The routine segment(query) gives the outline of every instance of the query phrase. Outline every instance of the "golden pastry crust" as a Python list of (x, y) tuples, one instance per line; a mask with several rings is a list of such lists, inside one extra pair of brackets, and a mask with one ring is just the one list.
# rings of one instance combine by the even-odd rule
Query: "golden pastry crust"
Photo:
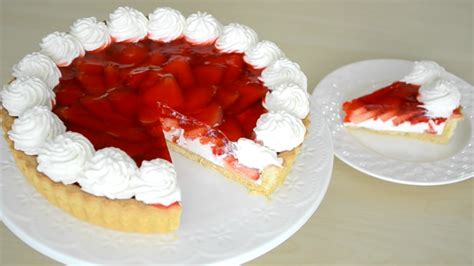
[(37, 171), (37, 165), (36, 156), (30, 156), (20, 151), (14, 149), (13, 143), (8, 137), (7, 133), (10, 129), (14, 119), (8, 115), (5, 109), (0, 109), (0, 116), (5, 138), (12, 153), (18, 167), (28, 180), (49, 202), (81, 220), (104, 227), (121, 231), (145, 233), (165, 233), (175, 231), (180, 225), (181, 207), (178, 203), (168, 207), (155, 207), (133, 199), (121, 200), (113, 200), (103, 197), (98, 197), (83, 191), (76, 185), (65, 185), (61, 183), (56, 183), (43, 174)]
[(396, 131), (382, 131), (365, 128), (359, 127), (349, 126), (345, 126), (352, 131), (366, 132), (384, 135), (388, 135), (406, 137), (439, 144), (445, 144), (449, 141), (453, 134), (458, 122), (464, 118), (462, 116), (459, 118), (451, 118), (446, 121), (446, 124), (442, 134), (439, 135), (428, 133), (400, 132)]

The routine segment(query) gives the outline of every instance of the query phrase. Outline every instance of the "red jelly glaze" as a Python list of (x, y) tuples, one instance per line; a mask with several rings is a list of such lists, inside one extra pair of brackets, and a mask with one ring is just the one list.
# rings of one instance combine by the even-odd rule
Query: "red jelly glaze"
[(344, 120), (344, 122), (360, 122), (365, 120), (374, 118), (375, 119), (379, 118), (385, 121), (393, 117), (397, 117), (393, 120), (395, 124), (399, 124), (408, 121), (413, 124), (424, 122), (427, 122), (431, 119), (434, 123), (439, 124), (447, 120), (444, 118), (431, 118), (426, 115), (426, 110), (421, 107), (422, 103), (418, 101), (417, 97), (419, 93), (419, 85), (410, 84), (397, 81), (388, 86), (378, 90), (372, 93), (343, 104), (343, 109), (346, 113)]
[(145, 39), (137, 43), (113, 43), (107, 48), (92, 52), (88, 52), (82, 57), (75, 59), (69, 67), (60, 67), (62, 75), (59, 85), (54, 88), (57, 102), (53, 110), (64, 122), (68, 130), (81, 133), (89, 139), (96, 149), (112, 146), (124, 150), (140, 165), (143, 160), (161, 158), (171, 161), (162, 129), (168, 130), (174, 126), (184, 128), (186, 137), (200, 137), (203, 144), (211, 142), (215, 145), (214, 154), (223, 154), (229, 141), (234, 141), (241, 137), (253, 139), (253, 131), (258, 117), (266, 111), (262, 106), (262, 101), (268, 90), (258, 78), (261, 72), (246, 64), (243, 59), (243, 54), (237, 53), (225, 54), (218, 51), (213, 44), (203, 45), (193, 45), (182, 38), (168, 43), (157, 42)]

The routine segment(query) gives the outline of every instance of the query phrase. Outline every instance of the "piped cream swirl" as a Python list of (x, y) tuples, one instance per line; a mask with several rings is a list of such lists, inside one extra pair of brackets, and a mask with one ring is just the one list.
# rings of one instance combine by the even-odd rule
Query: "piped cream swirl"
[(55, 96), (54, 92), (48, 87), (46, 83), (39, 78), (35, 77), (20, 77), (11, 82), (9, 85), (6, 85), (1, 93), (2, 104), (11, 116), (18, 116), (26, 110), (34, 106), (45, 106), (51, 111)]
[(444, 76), (446, 72), (445, 69), (435, 62), (433, 61), (418, 61), (414, 63), (413, 69), (408, 75), (404, 77), (401, 81), (412, 84), (421, 85), (425, 83)]
[(119, 149), (111, 147), (98, 150), (92, 158), (86, 162), (82, 177), (79, 181), (82, 190), (97, 196), (104, 196), (111, 199), (127, 199), (132, 197), (134, 193), (130, 185), (131, 178), (135, 178), (138, 173), (138, 169), (135, 163), (126, 153)]
[(244, 61), (249, 64), (258, 69), (261, 69), (267, 67), (275, 61), (285, 56), (283, 52), (279, 49), (277, 45), (272, 42), (268, 41), (261, 41), (249, 49), (245, 51)]
[(43, 38), (40, 45), (42, 53), (48, 56), (59, 66), (67, 66), (71, 64), (74, 59), (85, 54), (84, 49), (78, 39), (71, 35), (67, 33), (63, 32), (55, 32), (50, 34)]
[(93, 51), (102, 49), (106, 47), (111, 43), (111, 39), (108, 28), (104, 22), (97, 22), (97, 19), (94, 17), (85, 18), (79, 19), (71, 26), (71, 34), (79, 40), (86, 51)]
[(307, 90), (307, 78), (304, 73), (300, 70), (300, 66), (286, 58), (281, 58), (272, 63), (272, 64), (263, 70), (260, 79), (270, 90), (272, 90), (282, 83), (292, 82), (296, 84), (302, 88), (302, 89)]
[(47, 141), (65, 132), (66, 128), (61, 120), (45, 106), (35, 106), (22, 113), (13, 123), (12, 128), (8, 133), (9, 137), (14, 143), (14, 147), (16, 150), (20, 150), (24, 152), (28, 155), (36, 155), (43, 144)]
[(148, 30), (147, 31), (148, 20), (145, 15), (141, 12), (133, 8), (129, 7), (118, 7), (114, 12), (110, 14), (108, 24), (110, 34), (115, 41), (120, 42), (137, 42), (147, 36)]
[(64, 132), (66, 133), (56, 136), (55, 138), (48, 141), (39, 149), (37, 158), (38, 164), (37, 169), (45, 174), (55, 182), (61, 182), (67, 185), (78, 181), (84, 169), (85, 164), (94, 154), (94, 149), (89, 140), (79, 133), (69, 132)]
[(173, 165), (168, 161), (161, 159), (155, 159), (151, 161), (143, 161), (140, 170), (138, 178), (132, 180), (132, 186), (134, 187), (135, 197), (138, 200), (148, 204), (160, 204), (166, 206), (170, 205), (181, 200), (181, 193), (177, 182), (176, 173)]
[(426, 115), (433, 118), (443, 117), (444, 118), (448, 118), (452, 115), (453, 111), (460, 106), (461, 95), (458, 89), (453, 81), (438, 78), (430, 82), (425, 83), (420, 87), (419, 92), (418, 100), (423, 104), (422, 107), (427, 110)]
[(186, 20), (186, 24), (183, 32), (186, 39), (190, 42), (196, 44), (205, 44), (214, 42), (220, 35), (222, 31), (222, 24), (215, 18), (211, 15), (207, 13), (203, 12), (198, 12), (190, 15)]
[(235, 23), (230, 24), (225, 26), (222, 33), (216, 42), (216, 48), (225, 53), (231, 53), (233, 52), (242, 53), (246, 51), (258, 42), (258, 38), (257, 34), (254, 30), (247, 26)]
[(285, 111), (301, 119), (305, 118), (309, 112), (309, 101), (307, 92), (294, 83), (284, 83), (279, 85), (272, 91), (267, 93), (265, 100), (263, 104), (266, 109), (272, 111)]
[(286, 112), (282, 111), (275, 112), (269, 112), (262, 115), (260, 117), (257, 121), (254, 131), (256, 135), (256, 140), (262, 142), (267, 147), (277, 152), (287, 151), (291, 150), (299, 145), (303, 142), (306, 131), (305, 127), (301, 120)]
[(41, 79), (47, 84), (50, 89), (52, 89), (59, 84), (59, 80), (61, 76), (61, 72), (52, 59), (45, 55), (37, 52), (34, 52), (23, 57), (13, 68), (13, 76), (17, 78), (26, 77), (36, 77)]
[(249, 139), (244, 138), (240, 138), (235, 144), (235, 149), (234, 151), (239, 163), (249, 167), (257, 169), (261, 171), (269, 165), (282, 166), (283, 160), (277, 156), (276, 152)]
[(183, 15), (177, 10), (167, 7), (155, 9), (153, 13), (149, 14), (148, 31), (148, 37), (153, 40), (157, 41), (168, 42), (172, 41), (182, 36), (186, 21)]

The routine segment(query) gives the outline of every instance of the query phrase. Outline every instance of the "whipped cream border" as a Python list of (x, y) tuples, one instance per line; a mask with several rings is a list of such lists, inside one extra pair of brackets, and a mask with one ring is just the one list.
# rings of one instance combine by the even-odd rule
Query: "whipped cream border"
[[(211, 41), (216, 45), (216, 40), (217, 40), (222, 36), (223, 32), (223, 28), (221, 23), (211, 15), (208, 15), (213, 19), (215, 20), (212, 22), (216, 24), (212, 26), (214, 27), (214, 35)], [(271, 67), (277, 61), (282, 59), (286, 59), (286, 58), (282, 52), (280, 57), (280, 55), (276, 56), (272, 59), (267, 60), (266, 65), (268, 66), (261, 68), (261, 69), (265, 70), (266, 68)], [(138, 40), (142, 38), (141, 34), (139, 35), (141, 36), (131, 36), (136, 38), (129, 39), (131, 38), (123, 38), (123, 40), (117, 41), (116, 38), (112, 38), (111, 43), (116, 42), (128, 42)], [(78, 57), (83, 56), (84, 52), (75, 52), (74, 55), (68, 54), (68, 58), (71, 62), (77, 58)], [(290, 76), (289, 78), (281, 80), (281, 82), (276, 82), (278, 83), (274, 85), (279, 85), (283, 83), (289, 82), (293, 80), (293, 78), (300, 78), (298, 77), (292, 77)], [(259, 44), (255, 41), (245, 50), (250, 50)], [(274, 164), (270, 164), (266, 166), (264, 165), (259, 165), (260, 171), (261, 172), (263, 172), (265, 168)], [(189, 18), (198, 14), (206, 15), (206, 13), (202, 13), (198, 12), (199, 13), (192, 14), (186, 19), (188, 23)], [(262, 145), (262, 143), (257, 143), (256, 141), (256, 144), (261, 145), (265, 148), (272, 152), (273, 152), (277, 153), (273, 150), (267, 147)], [(136, 11), (141, 15), (142, 13), (137, 10), (130, 8), (132, 11)], [(81, 45), (81, 49), (83, 44), (79, 41), (81, 40), (76, 39), (80, 45)], [(58, 66), (64, 65), (64, 62), (59, 62), (62, 64), (55, 64)], [(294, 118), (300, 121), (303, 120), (296, 117)], [(306, 92), (307, 88), (301, 88)], [(302, 143), (297, 143), (299, 144), (292, 148), (294, 148)], [(261, 182), (261, 180), (260, 179), (255, 182)], [(148, 36), (144, 36), (143, 38), (148, 38)], [(46, 55), (48, 58), (52, 58), (50, 56)], [(186, 33), (185, 31), (184, 35), (186, 38)], [(67, 32), (67, 36), (71, 36)], [(242, 53), (245, 51), (237, 51)], [(301, 71), (301, 74), (299, 73), (297, 74), (301, 75), (303, 73)], [(205, 43), (204, 41), (200, 40), (201, 42)], [(235, 142), (234, 146), (238, 144)], [(271, 48), (275, 49), (275, 46)], [(288, 115), (293, 115), (289, 113), (288, 113)], [(278, 157), (276, 157), (280, 159), (282, 158)], [(148, 34), (148, 30), (147, 28), (147, 32)], [(145, 21), (144, 19), (141, 20)], [(186, 28), (184, 30), (186, 31)], [(304, 135), (303, 138), (304, 140)]]

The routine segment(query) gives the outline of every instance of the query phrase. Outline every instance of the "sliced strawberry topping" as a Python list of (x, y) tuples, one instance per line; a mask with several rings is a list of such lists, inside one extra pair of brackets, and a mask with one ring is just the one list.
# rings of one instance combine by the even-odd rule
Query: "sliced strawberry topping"
[(196, 110), (205, 106), (211, 101), (214, 96), (216, 92), (216, 87), (212, 86), (195, 86), (185, 90), (184, 101), (185, 99), (185, 104), (183, 107), (185, 110), (196, 111)]
[(56, 109), (55, 112), (62, 120), (70, 123), (77, 126), (97, 131), (105, 131), (106, 127), (103, 122), (98, 119), (94, 118), (85, 108), (78, 104), (67, 107), (61, 107)]
[(194, 74), (199, 84), (205, 86), (209, 86), (216, 85), (220, 83), (222, 79), (224, 71), (224, 67), (217, 65), (205, 64), (207, 65), (202, 65), (194, 67)]
[(188, 138), (193, 139), (204, 136), (208, 133), (209, 129), (205, 126), (197, 126), (197, 127), (190, 129), (186, 130), (184, 134), (185, 137)]
[(184, 87), (190, 86), (194, 83), (194, 79), (191, 67), (189, 62), (189, 58), (182, 56), (173, 56), (163, 68), (164, 72), (173, 74), (180, 84)]
[(229, 116), (225, 118), (225, 121), (217, 128), (231, 141), (236, 141), (240, 138), (245, 136), (245, 134), (237, 119)]
[(79, 73), (77, 77), (78, 81), (79, 80), (83, 87), (86, 93), (90, 95), (102, 95), (106, 92), (106, 88), (103, 76), (99, 75), (91, 75), (84, 73)]
[(135, 118), (137, 114), (140, 103), (140, 99), (139, 99), (138, 95), (131, 91), (127, 90), (116, 90), (108, 93), (108, 99), (111, 103), (116, 111), (120, 114), (126, 117), (131, 118)]
[(179, 86), (173, 76), (164, 76), (158, 84), (143, 91), (141, 96), (145, 104), (151, 104), (162, 103), (172, 107), (179, 107), (183, 104), (184, 98), (183, 100), (183, 95)]
[(77, 69), (77, 71), (93, 75), (102, 75), (104, 71), (104, 69), (103, 65), (99, 62), (95, 62), (91, 60), (88, 60), (84, 57), (75, 60), (74, 63)]
[(254, 135), (253, 129), (255, 128), (257, 120), (259, 119), (261, 115), (267, 112), (267, 110), (263, 107), (261, 103), (257, 103), (250, 108), (249, 108), (245, 111), (241, 113), (236, 116), (237, 119), (240, 123), (244, 133), (247, 138), (253, 139)]
[(211, 127), (217, 127), (222, 123), (223, 115), (223, 110), (222, 108), (219, 104), (215, 103), (211, 103), (211, 104), (192, 115), (194, 118), (201, 122), (210, 126)]
[(216, 96), (215, 96), (217, 101), (224, 109), (225, 110), (229, 107), (236, 102), (240, 95), (239, 91), (232, 88), (221, 88), (216, 92)]
[(167, 57), (160, 52), (161, 51), (155, 50), (149, 54), (148, 63), (150, 65), (160, 66), (161, 65), (167, 61)]
[(127, 43), (123, 45), (125, 47), (121, 47), (117, 50), (120, 50), (117, 58), (119, 63), (127, 65), (138, 65), (148, 58), (148, 50), (146, 46), (144, 44), (140, 43)]
[(148, 104), (150, 105), (145, 105), (141, 107), (139, 111), (138, 116), (139, 121), (143, 124), (152, 124), (156, 122), (160, 119), (161, 109), (158, 105), (159, 104)]
[(104, 74), (106, 87), (110, 89), (110, 88), (114, 88), (119, 86), (121, 85), (120, 76), (120, 71), (118, 67), (114, 65), (108, 64), (104, 69)]
[(232, 114), (238, 113), (246, 109), (257, 102), (261, 102), (267, 91), (267, 90), (263, 85), (257, 84), (242, 84), (235, 87), (239, 92), (239, 97), (235, 103), (225, 112)]
[(56, 98), (56, 104), (61, 105), (67, 106), (75, 103), (78, 102), (81, 97), (85, 95), (83, 91), (82, 90), (81, 86), (74, 81), (70, 81), (66, 82), (63, 82), (57, 86), (55, 90)]

